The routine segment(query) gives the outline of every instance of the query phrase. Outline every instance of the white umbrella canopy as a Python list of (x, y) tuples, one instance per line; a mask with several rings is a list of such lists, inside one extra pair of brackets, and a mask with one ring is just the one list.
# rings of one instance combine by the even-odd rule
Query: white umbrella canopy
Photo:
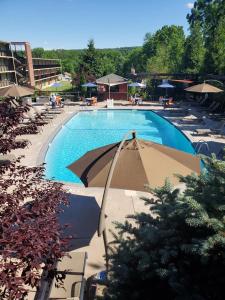
[(163, 83), (157, 86), (161, 88), (167, 88), (165, 89), (170, 88), (174, 88), (174, 86), (166, 82)]
[(131, 83), (127, 86), (130, 87), (135, 87), (144, 88), (147, 86), (145, 84), (137, 82), (132, 82), (134, 83)]
[(167, 89), (170, 88), (171, 88), (171, 89), (175, 87), (175, 86), (172, 85), (168, 83), (168, 80), (164, 80), (163, 79), (162, 84), (158, 85), (159, 88), (163, 88), (166, 89), (166, 96), (167, 94)]

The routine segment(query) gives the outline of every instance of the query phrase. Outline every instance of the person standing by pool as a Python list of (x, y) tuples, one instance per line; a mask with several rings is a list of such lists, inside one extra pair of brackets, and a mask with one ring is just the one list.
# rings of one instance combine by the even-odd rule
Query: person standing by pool
[(56, 106), (56, 98), (55, 94), (52, 94), (50, 99), (52, 108), (53, 110)]

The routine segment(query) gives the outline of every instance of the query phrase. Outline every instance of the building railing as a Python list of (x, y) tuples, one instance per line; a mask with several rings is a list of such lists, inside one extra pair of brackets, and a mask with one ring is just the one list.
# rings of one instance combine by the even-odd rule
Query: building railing
[(40, 67), (42, 66), (35, 66), (34, 64), (33, 68), (34, 66), (34, 71), (45, 70), (51, 69), (49, 70), (54, 69), (62, 69), (60, 68), (62, 67), (53, 65), (51, 66), (46, 66)]
[(60, 74), (60, 69), (49, 69), (47, 70), (34, 70), (34, 74), (35, 78), (38, 77), (49, 75), (54, 74)]
[(60, 66), (60, 60), (58, 59), (47, 59), (33, 58), (33, 65), (38, 67), (39, 66), (43, 67), (46, 66), (46, 67), (49, 66)]
[(45, 76), (41, 78), (35, 78), (35, 82), (38, 82), (51, 79), (51, 78), (55, 78), (56, 79), (57, 78), (59, 74), (55, 74), (51, 75), (46, 77), (47, 76)]
[(9, 67), (11, 66), (5, 65), (0, 65), (0, 72), (13, 72), (15, 71), (11, 68)]
[(0, 88), (8, 86), (14, 83), (12, 83), (12, 82), (6, 79), (2, 80), (0, 82)]
[(6, 50), (1, 50), (0, 48), (0, 58), (1, 56), (6, 57), (12, 57), (12, 53), (11, 52)]

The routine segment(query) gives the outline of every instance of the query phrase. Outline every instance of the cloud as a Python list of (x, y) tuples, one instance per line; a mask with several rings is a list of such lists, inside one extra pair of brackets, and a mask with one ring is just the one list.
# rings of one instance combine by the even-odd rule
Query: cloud
[(186, 7), (190, 9), (192, 9), (194, 7), (194, 3), (190, 2), (188, 2), (187, 4), (186, 2)]

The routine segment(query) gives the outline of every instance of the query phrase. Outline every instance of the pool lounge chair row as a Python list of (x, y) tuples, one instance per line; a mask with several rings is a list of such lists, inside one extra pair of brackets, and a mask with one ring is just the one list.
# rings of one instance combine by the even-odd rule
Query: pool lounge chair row
[(194, 136), (202, 136), (215, 135), (224, 136), (225, 132), (225, 121), (221, 121), (218, 125), (217, 127), (209, 129), (210, 128), (196, 129), (195, 129), (194, 133), (191, 134)]

